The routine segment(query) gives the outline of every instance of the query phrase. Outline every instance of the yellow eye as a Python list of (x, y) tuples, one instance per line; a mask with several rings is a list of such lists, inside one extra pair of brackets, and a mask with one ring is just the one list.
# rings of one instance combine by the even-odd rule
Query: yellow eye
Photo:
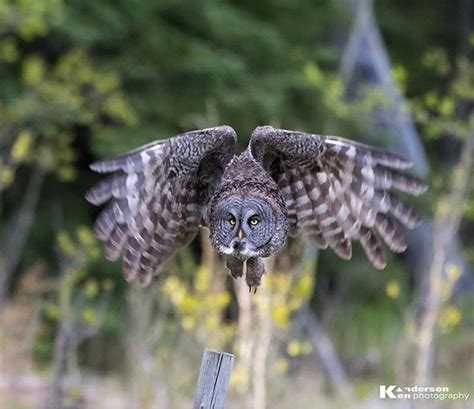
[(250, 225), (254, 226), (258, 224), (260, 220), (256, 217), (254, 217), (249, 220)]
[(236, 219), (234, 217), (230, 217), (229, 219), (229, 223), (232, 225), (235, 225), (236, 223)]

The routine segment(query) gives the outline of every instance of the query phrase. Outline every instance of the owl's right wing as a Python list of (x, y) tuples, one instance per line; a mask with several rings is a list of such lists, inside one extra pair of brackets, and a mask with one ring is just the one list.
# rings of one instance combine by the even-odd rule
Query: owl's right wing
[(352, 254), (352, 240), (359, 241), (372, 264), (378, 269), (385, 268), (385, 258), (379, 237), (383, 239), (391, 250), (398, 253), (406, 250), (406, 243), (403, 235), (392, 217), (412, 229), (421, 221), (414, 209), (397, 197), (392, 188), (415, 196), (423, 193), (427, 187), (421, 180), (402, 171), (411, 166), (410, 162), (391, 152), (338, 137), (275, 129), (270, 126), (257, 127), (251, 136), (250, 149), (253, 156), (278, 184), (285, 200), (288, 213), (291, 235), (298, 235), (304, 232), (321, 248), (331, 247), (340, 258), (350, 259)]
[(99, 183), (87, 192), (86, 199), (91, 203), (98, 206), (109, 202), (97, 219), (94, 228), (96, 236), (105, 242), (105, 257), (110, 260), (118, 259), (123, 249), (123, 273), (126, 280), (131, 281), (137, 278), (141, 285), (146, 286), (160, 270), (169, 257), (191, 240), (198, 231), (202, 210), (222, 176), (224, 169), (233, 157), (236, 141), (236, 133), (231, 127), (221, 126), (181, 134), (166, 140), (156, 141), (115, 158), (93, 163), (91, 169), (100, 173), (114, 173), (110, 177)]

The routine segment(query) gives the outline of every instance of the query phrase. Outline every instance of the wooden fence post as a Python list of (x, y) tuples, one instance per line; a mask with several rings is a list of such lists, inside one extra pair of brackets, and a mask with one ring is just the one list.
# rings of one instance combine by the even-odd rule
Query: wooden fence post
[(206, 349), (203, 355), (192, 409), (223, 409), (229, 381), (232, 370), (234, 358), (232, 354), (224, 352), (210, 350)]

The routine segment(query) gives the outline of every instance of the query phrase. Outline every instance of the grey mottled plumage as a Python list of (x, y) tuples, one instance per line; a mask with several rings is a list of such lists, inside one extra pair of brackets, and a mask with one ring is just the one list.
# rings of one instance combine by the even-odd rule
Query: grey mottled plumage
[(93, 188), (85, 196), (94, 205), (108, 204), (96, 221), (95, 232), (98, 238), (105, 241), (105, 257), (115, 261), (123, 251), (123, 273), (128, 282), (137, 278), (142, 285), (147, 285), (162, 268), (165, 262), (196, 235), (200, 224), (209, 228), (212, 245), (218, 252), (227, 256), (227, 266), (234, 277), (242, 276), (245, 270), (248, 286), (257, 288), (265, 269), (261, 258), (274, 253), (283, 245), (288, 234), (294, 236), (304, 233), (320, 248), (331, 247), (340, 258), (351, 259), (353, 241), (359, 241), (372, 264), (379, 269), (386, 267), (381, 238), (394, 253), (406, 250), (406, 242), (394, 219), (409, 228), (415, 227), (420, 221), (413, 208), (399, 199), (392, 191), (394, 189), (414, 195), (424, 193), (426, 186), (420, 179), (403, 172), (412, 164), (396, 154), (341, 138), (275, 129), (270, 126), (256, 127), (246, 151), (235, 157), (236, 132), (227, 125), (182, 134), (167, 140), (154, 142), (118, 157), (93, 164), (90, 168), (101, 173), (114, 173)]

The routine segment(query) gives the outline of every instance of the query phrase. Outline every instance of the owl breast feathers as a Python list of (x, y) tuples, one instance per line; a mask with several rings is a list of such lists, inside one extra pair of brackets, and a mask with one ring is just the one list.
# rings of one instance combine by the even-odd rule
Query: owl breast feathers
[(95, 205), (107, 204), (95, 223), (94, 230), (97, 237), (105, 242), (105, 258), (116, 261), (123, 252), (123, 271), (126, 281), (137, 279), (141, 285), (148, 285), (154, 275), (159, 273), (168, 259), (195, 237), (200, 226), (209, 228), (212, 245), (218, 252), (227, 256), (227, 266), (234, 277), (242, 276), (246, 264), (246, 280), (250, 287), (257, 287), (264, 270), (261, 258), (275, 253), (284, 243), (287, 235), (296, 236), (305, 233), (320, 249), (329, 247), (341, 258), (350, 259), (352, 255), (352, 241), (359, 241), (372, 265), (379, 270), (386, 266), (382, 240), (394, 252), (401, 253), (408, 247), (397, 221), (411, 229), (421, 222), (413, 208), (396, 196), (392, 189), (418, 196), (426, 190), (426, 185), (419, 179), (402, 171), (413, 164), (396, 154), (341, 138), (279, 129), (268, 126), (255, 128), (245, 152), (235, 157), (236, 133), (229, 125), (187, 132), (165, 140), (153, 142), (121, 156), (91, 164), (93, 171), (113, 174), (96, 185), (86, 195), (86, 200)]

